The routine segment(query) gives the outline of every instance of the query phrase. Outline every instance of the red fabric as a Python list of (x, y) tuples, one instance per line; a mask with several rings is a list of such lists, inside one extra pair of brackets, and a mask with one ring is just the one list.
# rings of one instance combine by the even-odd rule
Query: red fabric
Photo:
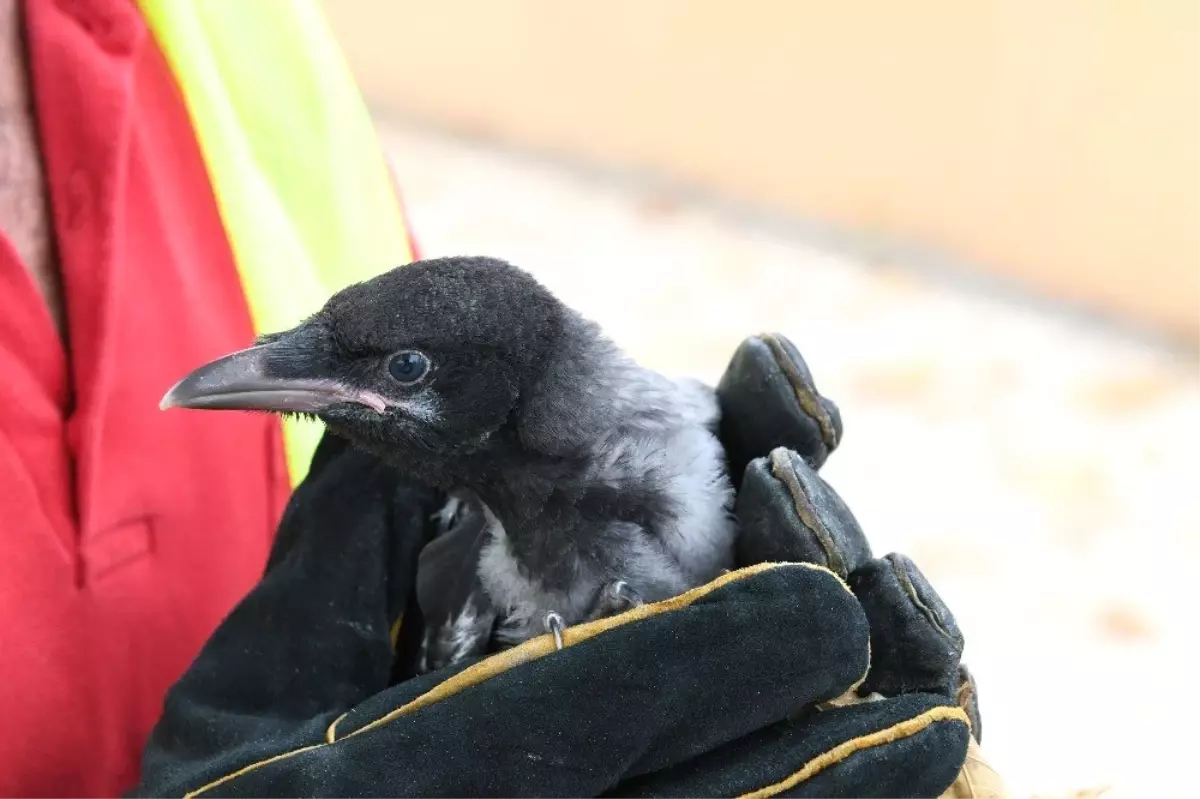
[(169, 385), (199, 363), (251, 342), (254, 332), (185, 106), (161, 53), (129, 0), (26, 0), (25, 11), (37, 113), (64, 279), (70, 337), (68, 362), (39, 294), (12, 247), (0, 235), (0, 632), (0, 795), (113, 796), (135, 783), (142, 744), (159, 713), (165, 689), (181, 674), (216, 625), (259, 576), (288, 490), (281, 435), (273, 418), (249, 415), (160, 412), (156, 405)]

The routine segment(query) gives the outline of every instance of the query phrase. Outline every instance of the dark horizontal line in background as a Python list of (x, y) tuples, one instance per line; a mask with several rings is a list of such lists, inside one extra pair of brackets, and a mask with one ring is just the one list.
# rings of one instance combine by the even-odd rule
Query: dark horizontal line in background
[(687, 204), (754, 231), (820, 251), (853, 257), (867, 268), (884, 268), (909, 273), (959, 292), (1021, 307), (1097, 334), (1147, 346), (1199, 368), (1200, 341), (1190, 343), (1120, 314), (1099, 309), (1086, 303), (1039, 293), (1018, 281), (984, 269), (981, 264), (920, 243), (782, 212), (762, 205), (724, 197), (719, 191), (650, 169), (617, 166), (516, 142), (499, 134), (440, 123), (385, 104), (371, 103), (372, 112), (379, 123), (445, 139), (494, 152), (533, 167), (553, 168), (608, 188), (629, 190), (668, 204)]

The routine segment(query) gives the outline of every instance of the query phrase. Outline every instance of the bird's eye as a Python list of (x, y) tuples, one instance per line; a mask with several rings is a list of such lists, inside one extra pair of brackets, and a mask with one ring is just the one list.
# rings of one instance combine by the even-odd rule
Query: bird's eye
[(393, 356), (388, 363), (388, 370), (393, 379), (402, 384), (412, 384), (418, 382), (428, 373), (430, 366), (429, 359), (423, 353), (416, 351), (403, 351)]

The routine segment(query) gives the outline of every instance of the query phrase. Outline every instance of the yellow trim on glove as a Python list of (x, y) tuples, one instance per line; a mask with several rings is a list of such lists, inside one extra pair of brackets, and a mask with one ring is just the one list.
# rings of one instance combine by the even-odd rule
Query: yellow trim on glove
[[(546, 634), (478, 662), (435, 686), (427, 692), (344, 736), (337, 737), (336, 728), (348, 713), (342, 714), (330, 724), (326, 732), (326, 741), (292, 750), (255, 762), (214, 780), (187, 794), (186, 798), (198, 796), (229, 781), (265, 766), (315, 749), (330, 746), (383, 726), (397, 718), (420, 710), (476, 686), (513, 668), (557, 652), (553, 636)], [(808, 563), (763, 563), (726, 573), (708, 583), (666, 600), (637, 607), (621, 614), (566, 628), (562, 634), (563, 647), (575, 645), (622, 626), (687, 607), (716, 590), (729, 584), (764, 572), (781, 568), (802, 568), (830, 574), (848, 594), (853, 595), (846, 583), (836, 574), (825, 567)]]
[(402, 612), (394, 621), (389, 630), (389, 638), (392, 649), (395, 650), (397, 645), (404, 618), (404, 614)]
[(739, 799), (765, 799), (776, 796), (815, 776), (822, 771), (843, 761), (857, 752), (884, 745), (917, 734), (937, 722), (961, 722), (969, 728), (967, 717), (963, 710), (956, 707), (943, 706), (930, 709), (916, 716), (884, 729), (843, 742), (809, 761), (799, 770), (783, 780), (743, 795)]

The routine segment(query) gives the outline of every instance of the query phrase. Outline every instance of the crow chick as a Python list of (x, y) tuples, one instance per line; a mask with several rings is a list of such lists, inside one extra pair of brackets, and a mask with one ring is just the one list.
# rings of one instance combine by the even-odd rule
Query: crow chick
[[(730, 509), (733, 491), (716, 431), (719, 411), (713, 391), (699, 382), (671, 380), (633, 362), (586, 319), (564, 305), (530, 275), (505, 262), (489, 258), (459, 257), (418, 261), (340, 291), (316, 314), (292, 330), (263, 337), (257, 345), (202, 366), (169, 390), (160, 407), (247, 409), (316, 415), (334, 432), (375, 453), (412, 479), (450, 492), (443, 522), (460, 522), (473, 515), (478, 525), (443, 525), (469, 531), (470, 541), (434, 540), (426, 549), (449, 553), (418, 577), (418, 599), (429, 626), (420, 668), (430, 670), (488, 650), (490, 639), (509, 646), (548, 630), (560, 637), (563, 626), (609, 615), (641, 602), (661, 600), (708, 581), (731, 565), (735, 526)], [(447, 572), (465, 569), (469, 580)]]

